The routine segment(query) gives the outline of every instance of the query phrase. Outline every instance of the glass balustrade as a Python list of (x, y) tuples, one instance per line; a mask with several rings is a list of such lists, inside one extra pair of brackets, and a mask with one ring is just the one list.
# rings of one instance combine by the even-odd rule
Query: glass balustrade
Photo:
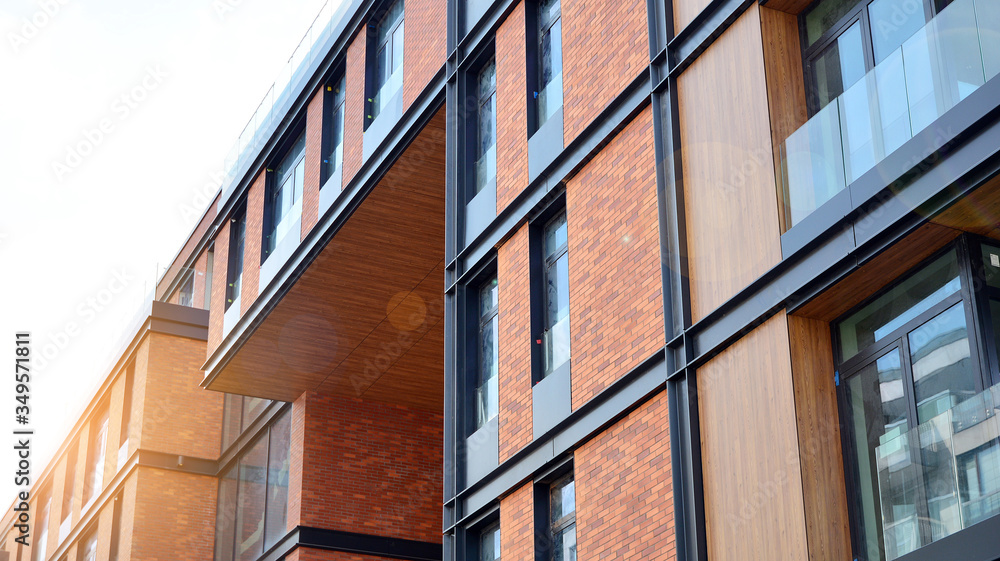
[(791, 228), (921, 131), (929, 127), (942, 115), (1000, 72), (1000, 3), (995, 0), (955, 0), (869, 72), (787, 138), (780, 148), (780, 180), (785, 199), (786, 222)]
[[(886, 434), (875, 450), (882, 528), (886, 557), (890, 561), (986, 519), (1000, 514), (1000, 384), (928, 420), (908, 432), (895, 431)], [(938, 399), (948, 396), (938, 395), (928, 399)]]

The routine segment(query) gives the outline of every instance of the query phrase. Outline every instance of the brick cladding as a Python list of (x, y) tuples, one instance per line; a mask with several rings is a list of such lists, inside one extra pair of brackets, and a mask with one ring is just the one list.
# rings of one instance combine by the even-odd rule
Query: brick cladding
[(447, 21), (447, 0), (406, 0), (405, 5), (404, 55), (403, 111), (405, 112), (420, 93), (446, 61), (446, 33), (443, 32), (442, 23)]
[(304, 427), (301, 433), (293, 429), (293, 437), (302, 439), (301, 443), (293, 442), (292, 447), (303, 446), (299, 525), (441, 543), (441, 523), (443, 418), (440, 414), (388, 404), (324, 394), (306, 393)]
[(135, 502), (134, 529), (132, 536), (132, 558), (145, 561), (203, 560), (212, 558), (213, 550), (217, 481), (214, 477), (147, 467), (139, 467)]
[[(217, 194), (208, 205), (204, 216), (194, 230), (177, 256), (163, 276), (163, 281), (170, 281), (180, 273), (183, 263), (192, 252), (214, 221), (216, 215), (218, 196)], [(156, 289), (156, 296), (158, 299), (163, 297), (170, 282), (161, 282)], [(205, 200), (199, 195), (192, 203), (193, 208), (205, 204)]]
[(498, 249), (497, 259), (499, 294), (499, 417), (499, 458), (502, 463), (532, 440), (531, 362), (530, 290), (529, 267), (529, 226), (525, 225)]
[(649, 59), (648, 29), (646, 2), (642, 0), (562, 0), (564, 104), (564, 145), (569, 145), (584, 128), (640, 73), (644, 71)]
[(308, 233), (318, 221), (318, 212), (322, 153), (323, 101), (325, 93), (325, 83), (314, 95), (307, 108), (306, 124), (305, 173), (303, 191), (300, 239), (304, 239)]
[(221, 426), (218, 420), (222, 418), (223, 393), (206, 391), (198, 386), (204, 375), (200, 369), (204, 354), (204, 341), (150, 332), (148, 337), (150, 341), (149, 361), (146, 376), (144, 405), (142, 417), (143, 449), (203, 458), (214, 459), (218, 457), (221, 438)]
[(610, 428), (583, 445), (575, 452), (574, 465), (576, 488), (578, 552), (581, 559), (607, 559), (664, 561), (676, 559), (674, 531), (671, 462), (666, 391), (661, 393), (629, 414)]
[(241, 304), (240, 316), (244, 315), (255, 300), (259, 291), (260, 259), (263, 234), (264, 201), (266, 193), (266, 169), (262, 169), (248, 190), (246, 212), (246, 225), (243, 261), (243, 274), (240, 294)]
[(215, 270), (213, 274), (213, 283), (210, 309), (208, 341), (206, 358), (212, 354), (222, 342), (223, 318), (225, 311), (225, 306), (228, 266), (228, 256), (231, 220), (225, 220), (220, 228), (215, 240)]
[(572, 332), (572, 398), (574, 410), (665, 345), (659, 250), (660, 246), (655, 177), (654, 137), (651, 109), (647, 108), (630, 123), (567, 184), (568, 253), (570, 280), (570, 325)]
[(533, 483), (527, 483), (500, 501), (500, 511), (501, 557), (504, 561), (535, 561), (534, 513), (533, 508)]
[(528, 182), (526, 65), (525, 12), (524, 2), (520, 2), (498, 29), (496, 35), (497, 117), (497, 210), (498, 214), (521, 192)]
[(356, 35), (347, 50), (346, 61), (345, 121), (344, 142), (343, 184), (345, 188), (362, 166), (363, 148), (363, 128), (365, 105), (365, 71), (366, 27), (363, 27)]

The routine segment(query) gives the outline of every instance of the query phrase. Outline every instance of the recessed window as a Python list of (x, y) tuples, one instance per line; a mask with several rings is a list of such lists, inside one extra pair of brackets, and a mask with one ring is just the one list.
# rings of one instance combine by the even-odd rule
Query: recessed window
[(498, 321), (498, 283), (495, 275), (480, 288), (478, 296), (479, 319), (478, 340), (478, 374), (476, 386), (476, 429), (480, 428), (498, 414), (499, 405), (498, 390), (498, 366), (499, 362), (498, 339), (499, 326)]
[(477, 81), (477, 101), (478, 111), (476, 143), (476, 160), (474, 168), (475, 184), (474, 195), (483, 190), (490, 182), (496, 178), (496, 115), (497, 109), (496, 86), (496, 69), (495, 60), (491, 59), (478, 74)]
[(222, 427), (222, 450), (226, 449), (234, 443), (243, 432), (247, 430), (250, 426), (261, 414), (272, 401), (260, 398), (255, 398), (233, 394), (225, 394)]
[(61, 518), (60, 523), (60, 535), (64, 533), (62, 528), (66, 527), (66, 533), (71, 525), (73, 506), (74, 508), (74, 490), (75, 486), (78, 451), (78, 442), (74, 442), (70, 446), (66, 459), (65, 475), (60, 514)]
[(121, 541), (121, 521), (122, 513), (123, 493), (120, 492), (113, 500), (113, 506), (111, 534), (111, 539), (109, 547), (109, 561), (117, 561), (120, 555)]
[(478, 561), (499, 561), (501, 557), (500, 524), (496, 522), (482, 530), (479, 536), (478, 551)]
[(133, 360), (127, 366), (123, 376), (124, 380), (123, 404), (120, 428), (120, 437), (118, 445), (118, 467), (120, 470), (127, 458), (129, 444), (131, 421), (131, 416), (134, 399), (134, 380), (135, 364)]
[(547, 224), (544, 231), (544, 331), (542, 336), (543, 368), (542, 377), (547, 376), (570, 360), (569, 294), (568, 249), (566, 214), (562, 212)]
[(403, 79), (404, 23), (404, 0), (396, 0), (389, 7), (377, 25), (376, 41), (372, 50), (374, 54), (372, 73), (373, 79), (370, 85), (371, 94), (368, 100), (368, 123), (379, 116), (402, 85)]
[(235, 464), (220, 479), (218, 497), (215, 561), (254, 561), (286, 534), (288, 488), (290, 464), (290, 446), (291, 414), (287, 411), (272, 424), (257, 441), (245, 449)]
[(294, 143), (285, 156), (271, 173), (265, 208), (268, 218), (262, 247), (264, 261), (285, 237), (290, 234), (298, 237), (299, 233), (293, 228), (300, 217), (304, 184), (305, 164), (305, 137), (304, 132)]
[(560, 0), (542, 0), (537, 4), (538, 40), (537, 50), (538, 56), (538, 75), (537, 80), (538, 88), (535, 94), (537, 122), (537, 128), (541, 128), (547, 120), (555, 114), (563, 106), (562, 65), (561, 15)]
[(194, 270), (190, 270), (186, 275), (186, 277), (180, 288), (178, 301), (179, 305), (189, 307), (193, 306), (194, 284), (194, 278), (195, 274)]
[(204, 305), (203, 309), (210, 310), (211, 296), (213, 284), (214, 268), (214, 245), (207, 250), (206, 265), (206, 279), (204, 295)]
[(103, 479), (107, 440), (109, 415), (106, 404), (100, 412), (92, 421), (90, 427), (90, 438), (88, 444), (86, 474), (84, 486), (84, 497), (83, 502), (86, 506), (98, 496), (103, 487)]
[(1000, 515), (1000, 438), (985, 428), (1000, 404), (1000, 380), (981, 362), (979, 348), (993, 346), (986, 336), (997, 317), (976, 317), (974, 310), (980, 307), (984, 316), (993, 316), (992, 302), (1000, 297), (1000, 290), (985, 284), (972, 289), (967, 282), (978, 268), (975, 241), (969, 249), (964, 243), (945, 251), (834, 324), (845, 431), (845, 459), (850, 467), (849, 486), (859, 559), (891, 561), (988, 518)]
[(231, 219), (227, 279), (227, 290), (225, 310), (228, 310), (232, 303), (240, 297), (242, 282), (246, 227), (246, 211), (245, 206), (235, 217)]
[(31, 543), (35, 545), (32, 549), (32, 561), (45, 561), (47, 558), (46, 552), (48, 539), (48, 530), (50, 514), (51, 500), (51, 496), (47, 492), (37, 504), (35, 512), (35, 521), (34, 525), (37, 529), (37, 533), (35, 539)]
[(553, 483), (550, 488), (549, 501), (549, 532), (550, 552), (548, 558), (552, 561), (576, 561), (577, 555), (575, 517), (575, 484), (573, 475), (569, 474)]
[(324, 104), (326, 110), (325, 123), (325, 136), (327, 148), (324, 152), (323, 167), (323, 182), (336, 175), (342, 173), (343, 159), (343, 143), (344, 139), (346, 87), (345, 77), (341, 76), (334, 86), (328, 86), (327, 94)]
[(97, 535), (96, 528), (90, 528), (80, 541), (77, 557), (78, 561), (97, 561)]

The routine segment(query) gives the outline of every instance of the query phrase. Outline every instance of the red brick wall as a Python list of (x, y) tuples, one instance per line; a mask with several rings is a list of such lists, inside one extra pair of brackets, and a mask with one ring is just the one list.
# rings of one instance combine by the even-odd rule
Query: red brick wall
[(447, 5), (446, 0), (407, 0), (405, 4), (404, 55), (403, 109), (404, 113), (420, 93), (446, 61), (446, 35), (443, 24), (447, 19), (446, 9)]
[(516, 197), (528, 183), (527, 155), (527, 118), (525, 8), (521, 1), (497, 30), (495, 43), (496, 48), (497, 98), (497, 209), (498, 215)]
[(575, 451), (574, 467), (576, 484), (578, 554), (581, 559), (661, 560), (676, 560), (673, 513), (673, 499), (667, 403), (667, 392), (663, 392)]
[(207, 211), (191, 235), (186, 241), (185, 244), (162, 278), (162, 282), (157, 285), (156, 292), (156, 298), (162, 298), (165, 294), (165, 292), (171, 281), (180, 273), (183, 263), (191, 254), (195, 248), (214, 221), (216, 214), (218, 195), (216, 195), (209, 204)]
[(535, 561), (535, 542), (533, 500), (533, 484), (529, 482), (501, 500), (500, 509), (501, 558), (505, 561)]
[(325, 394), (306, 393), (304, 431), (300, 436), (293, 428), (293, 438), (303, 438), (302, 479), (299, 524), (330, 529), (441, 543), (441, 523), (443, 418), (440, 414), (393, 405)]
[(644, 72), (649, 60), (649, 51), (646, 1), (640, 0), (564, 0), (562, 4), (564, 104), (564, 144), (568, 145), (640, 72)]
[(214, 477), (145, 467), (139, 467), (131, 555), (133, 559), (147, 561), (204, 560), (213, 558), (213, 551), (217, 481)]
[(308, 233), (318, 221), (318, 213), (321, 163), (322, 157), (323, 102), (326, 85), (324, 84), (317, 91), (308, 105), (306, 121), (305, 174), (304, 180), (300, 239), (304, 239)]
[(144, 406), (142, 411), (143, 449), (210, 459), (216, 459), (220, 452), (223, 394), (202, 389), (198, 385), (204, 376), (200, 368), (204, 355), (205, 342), (152, 332), (148, 337), (150, 344), (149, 358), (145, 386)]
[(259, 290), (260, 259), (263, 230), (264, 201), (266, 193), (265, 187), (266, 183), (267, 171), (263, 168), (247, 192), (246, 225), (243, 262), (243, 273), (241, 289), (241, 316), (245, 314), (257, 297)]
[(654, 139), (651, 109), (647, 108), (630, 123), (567, 184), (568, 249), (570, 282), (570, 324), (572, 332), (572, 397), (574, 409), (580, 406), (665, 344), (655, 172)]
[(290, 442), (290, 459), (287, 516), (287, 529), (293, 529), (302, 517), (302, 500), (303, 458), (305, 447), (305, 427), (306, 417), (305, 413), (307, 393), (303, 393), (293, 404), (291, 413)]
[(345, 123), (344, 142), (343, 184), (345, 188), (361, 167), (363, 154), (363, 129), (365, 105), (365, 70), (366, 28), (363, 27), (357, 34), (348, 48), (346, 59)]
[(503, 462), (532, 440), (531, 351), (529, 248), (528, 224), (524, 226), (498, 250), (499, 332), (499, 380), (499, 461)]
[(212, 293), (210, 309), (208, 341), (206, 358), (212, 354), (222, 342), (223, 318), (225, 312), (228, 265), (228, 251), (231, 220), (225, 220), (216, 235), (214, 248), (215, 258)]

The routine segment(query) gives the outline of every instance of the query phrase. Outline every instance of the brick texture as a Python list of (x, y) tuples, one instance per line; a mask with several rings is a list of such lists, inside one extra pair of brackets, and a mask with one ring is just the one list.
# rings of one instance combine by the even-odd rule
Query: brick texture
[(365, 28), (362, 28), (356, 35), (347, 50), (346, 61), (345, 121), (344, 142), (343, 184), (345, 188), (361, 168), (363, 155), (363, 129), (365, 105), (365, 55), (367, 38)]
[(267, 171), (263, 168), (248, 190), (246, 212), (246, 227), (244, 247), (242, 284), (240, 293), (241, 305), (240, 315), (245, 314), (255, 300), (259, 292), (260, 266), (261, 247), (263, 234), (264, 201), (266, 194), (266, 181)]
[(499, 326), (499, 416), (499, 458), (502, 463), (532, 440), (531, 357), (530, 296), (528, 226), (525, 225), (498, 250)]
[[(315, 393), (306, 393), (302, 433), (293, 428), (293, 439), (300, 438), (302, 443), (293, 443), (293, 449), (302, 446), (301, 491), (299, 498), (299, 524), (338, 530), (441, 543), (441, 522), (443, 417), (439, 414), (389, 404)], [(289, 525), (297, 522), (290, 517)]]
[(145, 467), (139, 467), (136, 493), (131, 558), (144, 561), (203, 560), (212, 558), (213, 550), (217, 481), (214, 477)]
[(570, 280), (570, 325), (572, 332), (572, 397), (574, 409), (580, 406), (665, 344), (655, 172), (654, 139), (651, 109), (647, 108), (630, 123), (567, 184), (568, 251)]
[(231, 220), (225, 220), (221, 226), (215, 238), (215, 260), (209, 320), (209, 328), (206, 358), (212, 354), (221, 343), (223, 333), (223, 318), (225, 310), (228, 264), (228, 256)]
[(533, 499), (533, 483), (527, 483), (500, 501), (500, 511), (501, 557), (504, 561), (535, 561), (535, 550)]
[(405, 5), (404, 54), (403, 109), (404, 113), (445, 62), (446, 58), (446, 34), (441, 26), (447, 19), (447, 0), (406, 0)]
[(528, 183), (527, 134), (526, 52), (525, 25), (525, 7), (522, 1), (514, 9), (498, 29), (496, 35), (497, 117), (497, 209), (498, 215), (521, 191)]
[(204, 342), (152, 332), (148, 337), (150, 341), (150, 348), (145, 387), (145, 401), (142, 414), (143, 448), (167, 453), (211, 459), (217, 458), (220, 452), (223, 394), (204, 390), (198, 386), (203, 377), (200, 367), (204, 354)]
[(300, 239), (304, 239), (318, 221), (318, 213), (320, 182), (323, 117), (323, 102), (326, 85), (322, 85), (314, 95), (307, 108), (306, 124), (305, 171), (302, 205), (301, 230)]
[(578, 554), (581, 559), (657, 560), (663, 561), (676, 559), (673, 513), (673, 500), (669, 432), (666, 391), (657, 396), (575, 451), (574, 467), (576, 487)]
[(564, 145), (568, 145), (639, 73), (643, 72), (649, 61), (649, 50), (646, 1), (640, 0), (562, 0), (562, 13), (564, 100)]

